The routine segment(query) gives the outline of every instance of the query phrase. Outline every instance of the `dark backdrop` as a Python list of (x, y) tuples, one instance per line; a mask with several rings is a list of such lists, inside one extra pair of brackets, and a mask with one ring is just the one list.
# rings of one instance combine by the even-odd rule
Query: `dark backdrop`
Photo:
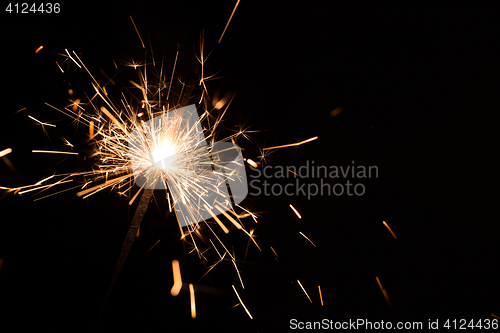
[[(268, 197), (250, 196), (244, 204), (262, 215), (257, 225), (249, 223), (263, 252), (251, 245), (245, 262), (239, 265), (246, 289), (242, 290), (231, 262), (223, 262), (199, 283), (224, 289), (229, 295), (196, 294), (198, 318), (190, 319), (188, 292), (172, 297), (171, 261), (179, 258), (185, 281), (196, 282), (204, 267), (178, 240), (175, 218), (152, 205), (144, 219), (142, 231), (114, 288), (96, 331), (202, 330), (273, 332), (288, 330), (290, 319), (308, 320), (369, 318), (373, 320), (484, 319), (500, 313), (499, 292), (499, 221), (497, 188), (500, 68), (498, 8), (474, 6), (427, 7), (406, 4), (396, 7), (310, 3), (274, 5), (241, 2), (225, 35), (208, 60), (205, 71), (224, 77), (211, 83), (211, 88), (237, 93), (223, 124), (229, 129), (242, 124), (263, 132), (252, 133), (252, 142), (241, 140), (247, 158), (257, 159), (260, 147), (296, 142), (318, 135), (318, 140), (296, 148), (280, 149), (266, 158), (269, 165), (299, 166), (313, 160), (318, 165), (378, 165), (379, 177), (365, 181), (365, 196)], [(112, 58), (119, 63), (144, 59), (144, 50), (129, 18), (131, 14), (148, 49), (170, 66), (178, 49), (180, 70), (190, 73), (197, 67), (194, 53), (199, 51), (200, 34), (204, 34), (207, 51), (216, 44), (234, 6), (234, 1), (215, 3), (127, 1), (110, 4), (87, 2), (72, 6), (61, 4), (61, 14), (18, 14), (2, 12), (1, 25), (3, 83), (0, 122), (0, 149), (13, 148), (8, 157), (17, 170), (18, 176), (0, 160), (0, 185), (13, 187), (33, 183), (56, 172), (70, 172), (88, 167), (83, 159), (31, 154), (32, 149), (65, 148), (54, 130), (47, 128), (49, 138), (28, 115), (57, 124), (57, 133), (80, 143), (81, 139), (67, 118), (43, 104), (61, 106), (68, 102), (70, 86), (76, 94), (91, 93), (89, 76), (72, 64), (62, 63), (65, 75), (56, 67), (65, 48), (76, 51), (97, 79), (105, 81), (98, 68), (113, 73)], [(132, 211), (123, 197), (105, 191), (82, 201), (72, 190), (36, 202), (31, 195), (15, 196), (11, 194), (0, 200), (0, 256), (4, 259), (0, 277), (2, 315), (22, 326), (48, 326), (66, 331), (89, 331), (94, 327)], [(248, 239), (235, 233), (230, 239), (242, 261)], [(241, 307), (229, 309), (238, 302), (230, 284), (235, 285), (255, 320), (250, 320)], [(378, 275), (393, 304), (390, 310), (375, 279)], [(297, 283), (298, 278), (313, 300), (311, 305)], [(287, 205), (293, 204), (303, 216), (299, 221)], [(322, 285), (324, 307), (319, 304), (317, 285)], [(395, 240), (381, 221), (387, 221), (399, 239)], [(299, 230), (310, 237), (316, 248), (299, 235)], [(331, 111), (339, 107), (345, 111), (332, 118)], [(270, 245), (277, 251), (281, 261), (275, 261)], [(160, 238), (157, 247), (145, 253)]]

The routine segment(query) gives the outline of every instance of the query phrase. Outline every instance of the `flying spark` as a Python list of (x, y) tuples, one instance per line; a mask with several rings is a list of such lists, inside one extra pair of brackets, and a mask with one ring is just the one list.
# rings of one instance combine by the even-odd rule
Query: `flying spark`
[(298, 283), (301, 288), (309, 300), (311, 304), (312, 302), (312, 300), (311, 299), (302, 285), (298, 279), (297, 281)]
[(182, 287), (182, 281), (179, 262), (178, 260), (173, 260), (172, 263), (172, 267), (174, 283), (173, 287), (171, 289), (171, 295), (176, 297), (179, 293)]
[(254, 319), (253, 318), (246, 306), (244, 304), (236, 290), (236, 289), (233, 284), (232, 287), (240, 303), (243, 307), (250, 318), (250, 319)]
[(268, 150), (282, 148), (288, 147), (297, 146), (313, 141), (319, 138), (317, 136), (297, 143), (288, 144), (277, 146), (265, 148), (261, 149), (263, 150)]
[(398, 239), (397, 238), (395, 234), (389, 226), (384, 220), (383, 223), (387, 228), (390, 232), (394, 238), (394, 239)]
[(8, 149), (5, 149), (1, 151), (0, 152), (0, 157), (6, 156), (8, 154), (12, 152), (12, 149), (10, 148), (6, 148)]
[(298, 217), (300, 219), (302, 218), (298, 211), (294, 208), (294, 206), (290, 204), (289, 207), (290, 205), (290, 207)]
[(194, 288), (193, 284), (190, 283), (189, 286), (190, 296), (191, 312), (191, 316), (193, 319), (196, 318), (196, 312), (195, 295)]
[(377, 282), (380, 288), (388, 306), (391, 310), (392, 306), (387, 292), (383, 287), (378, 277), (376, 277)]
[(306, 236), (301, 232), (298, 232), (306, 239), (315, 247), (317, 246)]

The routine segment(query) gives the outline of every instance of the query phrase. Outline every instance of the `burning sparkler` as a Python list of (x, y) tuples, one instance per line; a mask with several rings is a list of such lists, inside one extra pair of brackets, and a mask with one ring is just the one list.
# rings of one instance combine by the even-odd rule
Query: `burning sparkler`
[[(76, 99), (67, 107), (58, 107), (45, 103), (49, 107), (73, 119), (76, 123), (88, 127), (88, 140), (94, 148), (85, 158), (94, 161), (91, 170), (64, 174), (55, 174), (33, 184), (14, 188), (0, 187), (8, 193), (20, 194), (43, 191), (56, 186), (83, 179), (76, 196), (86, 199), (104, 190), (115, 190), (129, 198), (129, 205), (133, 205), (138, 197), (138, 203), (120, 252), (108, 291), (108, 295), (124, 264), (140, 229), (141, 222), (153, 196), (163, 196), (168, 200), (169, 210), (176, 215), (182, 240), (191, 243), (202, 262), (209, 261), (204, 253), (212, 247), (220, 258), (212, 263), (207, 272), (224, 260), (231, 260), (243, 289), (244, 284), (234, 255), (219, 237), (220, 233), (229, 234), (231, 227), (242, 232), (261, 250), (254, 238), (254, 229), (248, 227), (248, 222), (257, 223), (256, 215), (240, 204), (246, 194), (245, 164), (257, 169), (258, 164), (251, 159), (244, 159), (235, 143), (239, 136), (247, 137), (245, 129), (220, 139), (219, 126), (235, 95), (227, 95), (220, 99), (210, 100), (206, 82), (212, 76), (205, 76), (204, 69), (206, 58), (203, 52), (203, 38), (198, 59), (201, 66), (201, 76), (195, 81), (175, 81), (178, 51), (170, 73), (163, 72), (164, 62), (160, 62), (161, 70), (159, 75), (154, 65), (145, 62), (141, 66), (135, 63), (130, 66), (138, 75), (138, 81), (128, 80), (132, 85), (138, 89), (140, 96), (112, 95), (106, 89), (106, 85), (99, 82), (76, 52), (66, 49), (61, 54), (66, 60), (88, 74), (93, 90), (87, 101)], [(183, 285), (178, 261), (173, 261), (174, 281), (171, 293), (177, 296)], [(76, 153), (72, 144), (65, 140), (72, 150), (33, 149), (32, 153), (43, 154), (83, 155), (81, 151)], [(188, 283), (191, 300), (191, 317), (196, 318), (195, 286)], [(314, 137), (301, 142), (266, 148), (263, 151), (300, 145), (318, 139)], [(30, 115), (28, 117), (40, 125), (46, 131), (45, 126), (56, 128), (54, 124), (42, 121)], [(251, 315), (233, 285), (236, 296), (251, 319)], [(144, 42), (131, 16), (131, 21), (144, 49)], [(8, 148), (0, 151), (0, 157), (5, 158), (12, 150)], [(238, 1), (220, 38), (220, 42), (238, 5)], [(219, 228), (213, 228), (208, 221), (211, 217)], [(160, 76), (158, 82), (150, 79), (153, 75)], [(112, 83), (111, 77), (101, 70), (102, 74)], [(74, 186), (44, 197), (73, 189)], [(215, 238), (215, 243), (207, 237), (207, 233)], [(297, 216), (301, 218), (297, 210), (290, 205)], [(57, 67), (64, 73), (57, 60)], [(315, 246), (304, 234), (300, 234)], [(271, 248), (278, 260), (279, 255)], [(133, 98), (141, 102), (134, 104)], [(70, 96), (75, 93), (70, 88)], [(201, 247), (208, 243), (208, 248)]]

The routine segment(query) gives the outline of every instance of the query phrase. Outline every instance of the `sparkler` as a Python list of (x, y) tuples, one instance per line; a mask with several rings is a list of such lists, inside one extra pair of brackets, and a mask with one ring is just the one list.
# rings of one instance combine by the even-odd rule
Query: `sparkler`
[[(36, 145), (29, 149), (35, 157), (84, 158), (91, 163), (91, 168), (83, 171), (63, 174), (44, 175), (33, 181), (32, 185), (0, 187), (1, 190), (16, 195), (35, 195), (36, 200), (74, 189), (80, 199), (92, 198), (109, 191), (117, 192), (133, 207), (129, 229), (125, 237), (112, 279), (111, 286), (120, 272), (136, 238), (148, 232), (140, 226), (153, 198), (160, 198), (169, 203), (167, 212), (173, 212), (177, 218), (183, 205), (188, 207), (188, 215), (206, 212), (209, 216), (202, 221), (179, 227), (181, 244), (188, 244), (190, 253), (197, 255), (206, 267), (202, 278), (220, 263), (226, 261), (237, 272), (231, 278), (239, 280), (248, 290), (252, 290), (252, 284), (245, 280), (245, 270), (240, 270), (243, 261), (239, 260), (231, 246), (225, 243), (235, 233), (248, 236), (247, 252), (253, 242), (260, 251), (254, 232), (258, 216), (241, 205), (230, 205), (232, 198), (223, 194), (217, 203), (203, 201), (208, 190), (201, 185), (211, 176), (212, 191), (216, 192), (220, 183), (239, 176), (236, 167), (220, 174), (215, 173), (217, 165), (228, 166), (214, 150), (214, 143), (221, 139), (219, 125), (232, 100), (232, 94), (210, 100), (209, 90), (206, 86), (210, 76), (204, 67), (209, 52), (199, 52), (201, 69), (194, 85), (178, 77), (177, 63), (184, 55), (178, 52), (164, 64), (156, 59), (156, 64), (161, 64), (161, 70), (155, 69), (154, 59), (126, 64), (127, 70), (138, 75), (126, 83), (134, 93), (116, 93), (118, 81), (113, 74), (99, 68), (98, 79), (87, 67), (81, 54), (62, 47), (63, 60), (50, 61), (55, 72), (69, 73), (66, 67), (89, 74), (88, 96), (83, 96), (80, 89), (73, 85), (69, 92), (71, 103), (61, 107), (48, 106), (66, 115), (83, 128), (84, 139), (92, 149), (80, 149), (79, 142), (63, 140), (64, 148)], [(172, 295), (190, 295), (192, 318), (202, 315), (202, 307), (196, 308), (195, 297), (200, 302), (199, 292), (205, 292), (186, 273), (182, 278), (178, 260), (172, 263), (173, 278)], [(194, 103), (208, 144), (202, 147), (196, 137), (187, 135), (194, 127), (185, 127), (168, 116), (180, 108)], [(244, 159), (248, 169), (260, 167), (255, 161), (262, 161), (267, 153), (283, 148), (295, 148), (318, 139), (310, 136), (284, 142), (277, 140), (275, 146), (262, 149), (262, 158)], [(142, 163), (145, 182), (163, 181), (165, 190), (155, 190), (136, 186), (131, 158), (133, 154)], [(64, 127), (30, 111), (30, 115), (18, 113), (49, 134)], [(285, 263), (293, 251), (288, 251), (286, 246), (273, 245), (263, 243), (262, 251)], [(317, 251), (302, 240), (302, 236), (315, 247), (322, 238), (314, 235), (304, 227), (303, 231), (312, 239), (297, 230), (293, 230), (293, 236), (301, 235), (298, 244)], [(310, 301), (315, 297), (313, 287), (317, 285), (320, 303), (323, 307), (322, 287), (301, 277), (306, 288), (310, 285), (309, 296), (299, 280), (295, 279)], [(140, 34), (140, 23), (129, 18), (137, 35), (136, 44), (149, 52), (148, 37)], [(281, 217), (295, 219), (286, 210), (290, 208), (303, 224), (309, 219), (304, 207), (297, 209), (290, 204)], [(147, 128), (144, 124), (158, 116), (169, 118), (170, 126), (155, 129)], [(19, 153), (17, 146), (13, 146), (14, 152), (6, 145), (0, 149), (0, 157), (14, 170), (8, 158)], [(140, 132), (143, 138), (137, 150), (131, 150), (128, 144), (133, 131)], [(156, 237), (144, 248), (148, 251), (157, 250), (167, 242)], [(33, 45), (29, 47), (28, 53), (45, 53), (51, 49), (46, 46)], [(218, 41), (222, 40), (239, 5), (238, 0)], [(240, 136), (246, 137), (244, 130), (221, 140), (233, 143)], [(390, 308), (390, 300), (378, 277), (375, 278)], [(252, 317), (233, 285), (234, 294), (251, 319)], [(343, 107), (339, 107), (330, 114), (336, 116), (343, 112)], [(397, 236), (384, 220), (385, 226), (396, 240)], [(203, 160), (201, 152), (208, 152), (212, 156)], [(115, 69), (121, 65), (113, 60)], [(192, 166), (196, 158), (198, 167)], [(288, 171), (300, 178), (293, 170)]]
[[(154, 75), (158, 76), (155, 67), (146, 62), (141, 65), (134, 63), (130, 65), (138, 74), (139, 82), (128, 80), (139, 91), (140, 99), (133, 95), (131, 100), (124, 95), (110, 95), (103, 84), (96, 79), (76, 52), (64, 49), (64, 59), (87, 73), (94, 92), (85, 103), (76, 98), (69, 106), (59, 107), (44, 103), (49, 107), (71, 118), (78, 124), (88, 127), (88, 140), (94, 148), (86, 157), (95, 161), (91, 170), (64, 174), (55, 174), (30, 185), (12, 188), (0, 187), (7, 192), (20, 195), (31, 192), (38, 194), (51, 188), (83, 178), (76, 196), (86, 199), (104, 190), (115, 190), (128, 197), (130, 206), (140, 197), (122, 246), (101, 312), (139, 232), (141, 223), (153, 197), (157, 195), (167, 198), (170, 211), (174, 211), (179, 222), (181, 215), (194, 222), (187, 225), (179, 225), (182, 240), (190, 242), (201, 260), (208, 261), (204, 253), (211, 247), (217, 252), (219, 259), (209, 267), (207, 273), (223, 260), (231, 260), (243, 289), (244, 284), (234, 257), (217, 233), (229, 234), (231, 226), (247, 235), (257, 248), (261, 250), (254, 238), (254, 229), (247, 231), (244, 219), (251, 217), (252, 223), (257, 223), (256, 215), (238, 204), (233, 195), (224, 194), (222, 188), (228, 180), (236, 181), (240, 179), (239, 168), (231, 164), (233, 160), (226, 156), (230, 148), (222, 149), (217, 147), (216, 142), (219, 136), (219, 126), (234, 97), (227, 94), (221, 99), (210, 100), (206, 83), (211, 76), (204, 76), (205, 57), (202, 38), (200, 48), (201, 77), (196, 81), (177, 83), (174, 79), (179, 53), (177, 52), (171, 73), (164, 73), (162, 61), (158, 83), (149, 78)], [(197, 108), (201, 113), (194, 123), (185, 125), (176, 115), (175, 110), (181, 110), (191, 102), (196, 88), (202, 90)], [(174, 274), (174, 284), (170, 293), (175, 296), (183, 287), (178, 260), (173, 260), (172, 267)], [(65, 140), (71, 150), (32, 149), (32, 153), (71, 155), (77, 156), (84, 153), (74, 151), (72, 144)], [(164, 191), (155, 191), (152, 187), (136, 188), (138, 169), (146, 184), (162, 183)], [(246, 137), (246, 130), (241, 130), (219, 141), (233, 144), (239, 136)], [(195, 286), (189, 283), (192, 319), (197, 316), (194, 296)], [(318, 138), (314, 137), (300, 142), (267, 148), (262, 151), (302, 145)], [(213, 235), (217, 242), (208, 239), (211, 246), (207, 249), (201, 248), (201, 243), (208, 243), (203, 231)], [(162, 126), (146, 126), (146, 122), (159, 118), (165, 120)], [(27, 116), (40, 125), (55, 128), (54, 124), (41, 121), (32, 116)], [(238, 5), (238, 0), (219, 40), (220, 43)], [(232, 288), (249, 317), (253, 319), (233, 285)], [(199, 124), (203, 124), (203, 143), (196, 132)], [(144, 49), (144, 42), (134, 21), (130, 18)], [(251, 159), (245, 159), (248, 165), (256, 169), (259, 165)], [(220, 230), (211, 228), (208, 218), (213, 218)], [(3, 158), (13, 150), (9, 148), (0, 151)], [(36, 200), (73, 189), (75, 186), (45, 196)], [(101, 69), (101, 73), (114, 85), (114, 80)], [(207, 196), (216, 193), (216, 199), (210, 201)], [(290, 205), (297, 216), (301, 218), (297, 210)], [(206, 213), (201, 221), (195, 218)], [(59, 63), (55, 61), (58, 68), (64, 73)], [(301, 233), (312, 245), (316, 245)], [(272, 246), (271, 251), (279, 258)], [(158, 244), (159, 239), (148, 251)], [(43, 49), (41, 45), (35, 53)], [(134, 105), (133, 99), (140, 101)], [(237, 214), (236, 207), (242, 210)]]

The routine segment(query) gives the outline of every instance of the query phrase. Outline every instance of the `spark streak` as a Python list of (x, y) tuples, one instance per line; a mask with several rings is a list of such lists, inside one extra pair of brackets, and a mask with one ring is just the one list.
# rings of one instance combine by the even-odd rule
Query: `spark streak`
[(251, 159), (246, 159), (247, 163), (253, 167), (256, 168), (258, 168), (258, 164)]
[(162, 239), (158, 239), (146, 252), (147, 253), (151, 251), (161, 240)]
[(195, 299), (194, 288), (193, 284), (189, 284), (190, 295), (191, 311), (191, 316), (193, 319), (196, 318), (196, 308)]
[(29, 115), (28, 116), (29, 118), (34, 120), (40, 124), (43, 125), (49, 126), (56, 127), (56, 125), (42, 122), (33, 117)]
[(232, 287), (236, 295), (240, 302), (240, 303), (243, 307), (250, 318), (250, 319), (254, 319), (253, 318), (250, 313), (246, 306), (244, 304), (236, 290), (233, 284)]
[(91, 140), (94, 136), (94, 122), (92, 119), (89, 124), (89, 140)]
[(139, 37), (143, 48), (145, 48), (145, 46), (142, 39), (136, 26), (134, 21), (133, 20), (132, 16), (130, 16), (130, 18), (135, 29), (137, 33), (137, 34)]
[(321, 289), (320, 285), (318, 285), (318, 289), (320, 298), (321, 306), (323, 306), (323, 301)]
[(317, 246), (306, 236), (301, 232), (299, 231), (300, 234), (306, 239), (315, 247)]
[(78, 62), (76, 62), (76, 60), (72, 57), (71, 56), (67, 49), (65, 49), (65, 51), (71, 60), (80, 68), (82, 68)]
[(235, 12), (237, 7), (238, 7), (240, 0), (238, 0), (233, 10), (227, 23), (219, 40), (218, 43), (220, 43), (231, 20)]
[(221, 208), (217, 205), (214, 207), (216, 208), (227, 218), (239, 229), (242, 229), (242, 226), (228, 214)]
[(291, 205), (289, 205), (294, 212), (298, 217), (300, 220), (301, 218), (301, 216), (297, 210), (290, 204)]
[(275, 254), (277, 260), (278, 259), (279, 261), (279, 256), (278, 255), (272, 246), (270, 247), (273, 253)]
[(391, 233), (394, 238), (394, 239), (398, 239), (397, 238), (395, 234), (385, 221), (383, 221), (383, 223)]
[(1, 151), (0, 152), (0, 157), (6, 156), (8, 154), (12, 152), (12, 149), (10, 148), (6, 148), (8, 149), (5, 149)]
[(317, 136), (297, 143), (288, 144), (277, 146), (267, 148), (263, 148), (262, 150), (266, 150), (282, 148), (288, 147), (297, 146), (313, 141), (319, 138)]
[(225, 226), (220, 220), (212, 211), (207, 205), (204, 205), (205, 208), (210, 214), (218, 224), (224, 232), (224, 233), (228, 234), (229, 232), (229, 231)]
[(387, 292), (383, 287), (378, 277), (376, 277), (377, 282), (387, 303), (388, 306), (391, 310), (392, 306)]
[(309, 300), (311, 304), (312, 302), (312, 300), (311, 299), (302, 285), (298, 279), (297, 281), (298, 283), (301, 288)]
[(65, 154), (74, 155), (78, 155), (78, 153), (74, 152), (55, 151), (43, 150), (32, 150), (33, 153), (50, 153)]
[(172, 262), (172, 266), (174, 283), (171, 289), (171, 295), (176, 297), (179, 293), (182, 287), (182, 281), (179, 262), (178, 260), (173, 260)]

